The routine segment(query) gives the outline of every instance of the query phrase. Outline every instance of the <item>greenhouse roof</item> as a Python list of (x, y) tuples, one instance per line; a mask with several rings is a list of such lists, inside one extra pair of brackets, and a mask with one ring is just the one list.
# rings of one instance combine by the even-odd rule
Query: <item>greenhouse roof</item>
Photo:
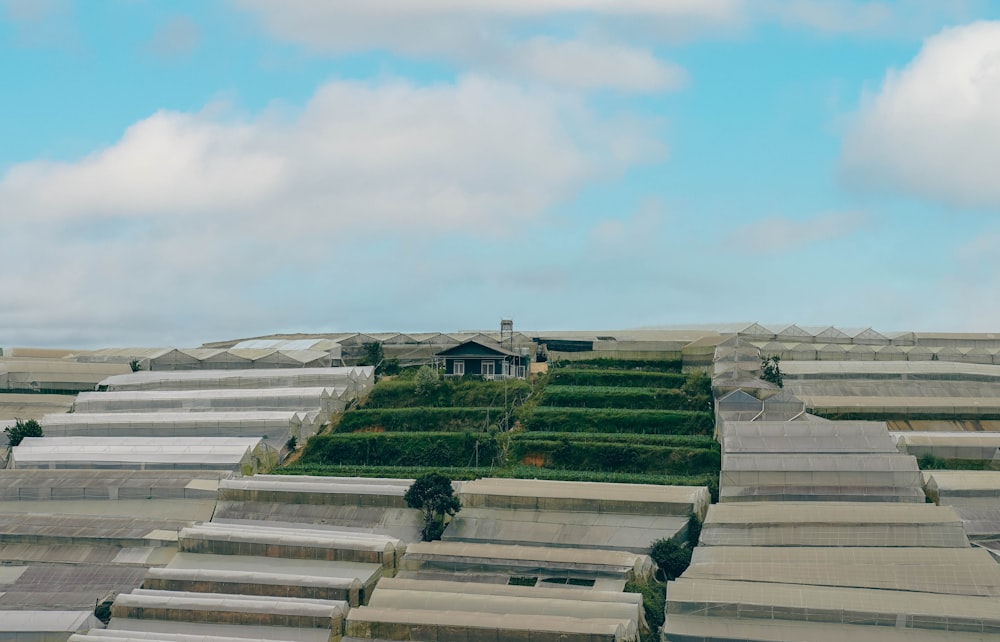
[(842, 377), (849, 376), (860, 379), (893, 376), (899, 378), (905, 375), (919, 375), (926, 380), (938, 378), (960, 380), (964, 378), (987, 381), (1000, 380), (1000, 366), (996, 365), (939, 361), (798, 361), (790, 360), (781, 362), (781, 370), (786, 380), (794, 380), (798, 378)]
[(968, 548), (808, 547), (698, 546), (694, 551), (691, 565), (684, 574), (684, 579), (712, 579), (915, 591), (961, 595), (1000, 596), (1000, 565), (995, 564), (986, 551)]
[[(917, 473), (919, 469), (915, 458), (898, 452), (886, 453), (839, 454), (819, 453), (723, 454), (722, 467), (723, 472), (741, 471), (746, 472), (815, 472), (837, 471), (848, 472), (870, 472), (874, 473), (907, 471)], [(865, 478), (859, 478), (857, 483), (864, 483)]]
[(847, 421), (832, 423), (827, 421), (763, 422), (740, 422), (726, 421), (725, 427), (724, 452), (732, 453), (897, 453), (894, 442), (887, 434), (885, 422), (869, 422)]
[[(333, 561), (238, 555), (202, 554), (178, 552), (167, 566), (167, 570), (181, 572), (250, 573), (269, 576), (280, 575), (290, 575), (309, 582), (324, 581), (328, 579), (341, 581), (357, 579), (366, 584), (381, 574), (382, 568), (380, 564), (343, 561)], [(294, 585), (303, 585), (296, 582), (290, 582)]]
[(21, 565), (1, 565), (0, 571), (4, 592), (0, 592), (0, 621), (11, 610), (56, 610), (93, 609), (95, 597), (110, 591), (119, 592), (128, 591), (140, 586), (147, 570), (144, 566), (38, 563)]
[(41, 610), (35, 611), (26, 610), (22, 611), (4, 611), (0, 617), (0, 633), (64, 632), (77, 632), (87, 627), (97, 624), (90, 610), (80, 611)]
[[(137, 619), (114, 617), (108, 630), (99, 632), (103, 635), (113, 630), (133, 632), (144, 632), (158, 634), (154, 639), (181, 642), (209, 642), (214, 638), (229, 638), (221, 642), (235, 642), (232, 638), (238, 638), (240, 642), (263, 640), (268, 642), (279, 640), (286, 642), (330, 642), (330, 629), (266, 626), (258, 626), (231, 624), (216, 624), (147, 619)], [(159, 638), (163, 634), (170, 634), (169, 638)], [(173, 637), (178, 635), (188, 636), (183, 638)], [(197, 639), (190, 638), (195, 635)]]
[(15, 466), (38, 462), (64, 462), (77, 461), (82, 463), (113, 462), (200, 464), (238, 465), (245, 455), (261, 445), (262, 440), (258, 438), (204, 437), (42, 437), (38, 438), (26, 438), (13, 449), (12, 458)]
[(791, 502), (777, 503), (762, 502), (735, 504), (713, 504), (709, 510), (704, 524), (755, 525), (800, 524), (862, 525), (867, 524), (905, 524), (948, 525), (961, 524), (958, 516), (952, 509), (928, 504), (891, 504), (840, 502), (817, 503), (803, 502)]
[(51, 499), (108, 499), (112, 496), (123, 499), (130, 497), (203, 497), (214, 498), (219, 480), (232, 473), (219, 471), (177, 471), (93, 470), (71, 469), (54, 470), (36, 469), (0, 469), (0, 501)]

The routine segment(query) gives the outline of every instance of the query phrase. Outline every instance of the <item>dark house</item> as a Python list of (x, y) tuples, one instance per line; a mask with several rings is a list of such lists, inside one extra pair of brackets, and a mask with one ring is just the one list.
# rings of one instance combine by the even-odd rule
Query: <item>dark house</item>
[(470, 340), (436, 354), (436, 358), (445, 362), (445, 376), (478, 376), (489, 380), (507, 377), (524, 379), (526, 374), (528, 358), (498, 347), (489, 346), (474, 340)]

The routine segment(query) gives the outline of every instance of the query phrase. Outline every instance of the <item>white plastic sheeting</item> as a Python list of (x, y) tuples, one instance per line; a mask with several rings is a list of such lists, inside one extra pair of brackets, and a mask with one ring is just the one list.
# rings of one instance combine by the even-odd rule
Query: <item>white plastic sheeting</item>
[(347, 387), (333, 388), (314, 387), (307, 388), (234, 389), (194, 390), (83, 392), (76, 399), (73, 410), (77, 413), (136, 412), (260, 411), (300, 411), (313, 408), (327, 414), (343, 411)]
[(133, 390), (200, 390), (226, 388), (331, 387), (346, 387), (352, 397), (363, 395), (374, 383), (374, 367), (359, 367), (305, 368), (258, 370), (219, 370), (160, 372), (139, 372), (109, 377), (100, 382), (99, 389), (112, 391)]
[(260, 438), (185, 437), (181, 438), (161, 437), (47, 437), (25, 438), (11, 453), (10, 467), (14, 469), (37, 468), (100, 468), (167, 469), (256, 470), (255, 459), (266, 459), (266, 447)]

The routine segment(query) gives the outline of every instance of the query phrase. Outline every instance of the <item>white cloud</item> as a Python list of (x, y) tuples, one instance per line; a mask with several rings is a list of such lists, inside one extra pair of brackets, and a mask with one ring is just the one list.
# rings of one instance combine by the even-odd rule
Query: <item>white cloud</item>
[(185, 56), (190, 54), (198, 47), (201, 36), (200, 28), (192, 19), (186, 16), (175, 16), (162, 23), (148, 44), (149, 49), (153, 54), (166, 58), (172, 58)]
[[(313, 50), (334, 54), (356, 51), (383, 49), (406, 55), (447, 61), (464, 69), (471, 69), (577, 89), (609, 89), (641, 92), (674, 89), (685, 79), (682, 69), (652, 54), (652, 42), (638, 43), (632, 26), (641, 25), (655, 32), (690, 32), (704, 24), (727, 25), (740, 16), (741, 0), (531, 0), (467, 2), (456, 0), (347, 0), (335, 3), (318, 0), (299, 0), (277, 4), (266, 0), (233, 0), (235, 5), (257, 16), (266, 30), (277, 38), (305, 45)], [(553, 21), (564, 21), (571, 31), (556, 38), (552, 35)]]
[(991, 208), (1000, 205), (1000, 182), (995, 169), (1000, 166), (1000, 22), (980, 22), (945, 30), (925, 41), (919, 54), (906, 68), (888, 72), (877, 95), (866, 97), (846, 135), (842, 152), (842, 165), (847, 179), (856, 185), (894, 190), (958, 206)]
[(373, 84), (334, 82), (321, 87), (300, 112), (274, 110), (252, 118), (221, 114), (216, 106), (199, 113), (160, 112), (131, 126), (117, 143), (74, 162), (35, 161), (16, 165), (0, 178), (0, 224), (4, 228), (5, 264), (19, 266), (0, 282), (0, 323), (7, 342), (119, 344), (155, 335), (165, 342), (262, 332), (296, 319), (349, 318), (360, 324), (359, 315), (342, 310), (350, 300), (364, 301), (389, 283), (402, 292), (427, 287), (418, 269), (399, 264), (393, 248), (402, 243), (417, 260), (434, 258), (437, 238), (522, 243), (521, 232), (543, 219), (548, 208), (573, 196), (583, 185), (614, 178), (630, 166), (662, 153), (645, 124), (597, 116), (582, 102), (570, 96), (467, 76), (455, 83), (420, 87), (398, 80)]
[(848, 236), (856, 232), (867, 224), (867, 216), (862, 212), (834, 212), (817, 215), (807, 219), (801, 220), (778, 216), (758, 220), (735, 230), (727, 236), (724, 243), (730, 247), (757, 254), (771, 254), (804, 248), (818, 242), (829, 241)]

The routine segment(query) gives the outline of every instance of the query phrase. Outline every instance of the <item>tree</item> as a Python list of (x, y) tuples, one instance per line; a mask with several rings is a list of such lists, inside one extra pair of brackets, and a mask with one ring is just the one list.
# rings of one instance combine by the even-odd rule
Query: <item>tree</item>
[(137, 372), (142, 370), (142, 366), (140, 362), (137, 358), (130, 359), (129, 365), (132, 372)]
[(667, 580), (675, 580), (686, 570), (691, 561), (692, 552), (690, 548), (685, 547), (670, 539), (660, 539), (653, 542), (650, 549), (650, 556), (657, 565), (660, 571)]
[(20, 444), (25, 437), (43, 437), (43, 432), (41, 426), (36, 420), (32, 419), (27, 420), (15, 419), (15, 425), (4, 429), (8, 439), (10, 448), (12, 448)]
[(761, 374), (760, 379), (774, 384), (781, 389), (783, 386), (782, 374), (779, 367), (780, 357), (776, 355), (767, 357), (763, 357), (761, 361)]
[(439, 381), (438, 373), (437, 369), (427, 365), (420, 367), (415, 376), (414, 381), (414, 394), (421, 396), (430, 396), (437, 388)]
[(455, 496), (451, 480), (447, 477), (438, 473), (428, 473), (417, 478), (404, 495), (408, 507), (418, 509), (422, 512), (424, 521), (421, 536), (423, 541), (432, 541), (440, 539), (445, 527), (445, 517), (454, 515), (462, 509), (459, 499)]

